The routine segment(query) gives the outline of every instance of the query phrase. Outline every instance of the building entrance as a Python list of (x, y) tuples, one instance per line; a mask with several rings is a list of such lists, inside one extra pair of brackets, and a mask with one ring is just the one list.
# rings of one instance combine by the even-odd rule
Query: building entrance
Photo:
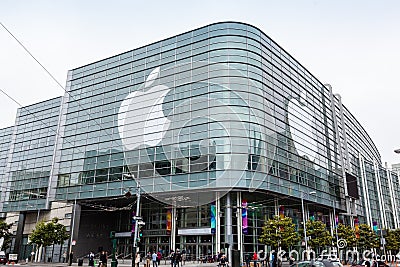
[(182, 248), (185, 250), (186, 254), (186, 257), (185, 255), (187, 261), (204, 261), (208, 262), (212, 260), (213, 256), (213, 250), (212, 239), (211, 235), (207, 235), (205, 236), (186, 236), (182, 237), (185, 241), (181, 244), (183, 244)]

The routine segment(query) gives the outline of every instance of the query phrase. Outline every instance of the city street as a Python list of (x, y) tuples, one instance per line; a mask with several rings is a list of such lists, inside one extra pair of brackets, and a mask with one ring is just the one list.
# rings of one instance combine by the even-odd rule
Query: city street
[[(17, 263), (16, 266), (23, 266), (23, 265), (27, 266), (42, 267), (40, 266), (51, 267), (66, 267), (69, 265), (66, 263), (27, 263), (29, 264), (23, 263)], [(217, 263), (204, 263), (190, 262), (186, 262), (185, 264), (180, 266), (189, 267), (195, 267), (199, 266), (204, 267), (213, 267), (217, 266)], [(118, 267), (131, 267), (132, 265), (130, 260), (123, 260), (125, 261), (120, 260), (119, 262), (118, 260)], [(160, 265), (161, 266), (163, 267), (170, 266), (169, 261), (162, 261)], [(85, 263), (81, 266), (88, 266), (88, 262), (83, 262)], [(111, 267), (111, 262), (108, 262), (107, 267)], [(78, 266), (78, 264), (73, 262), (72, 266)], [(141, 267), (145, 266), (143, 262), (141, 262), (140, 267)], [(11, 265), (4, 265), (7, 266), (13, 266)], [(152, 267), (152, 265), (149, 266)]]

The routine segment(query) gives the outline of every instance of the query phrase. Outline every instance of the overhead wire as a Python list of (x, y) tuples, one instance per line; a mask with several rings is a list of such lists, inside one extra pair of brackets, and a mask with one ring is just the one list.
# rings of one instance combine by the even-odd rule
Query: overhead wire
[[(63, 86), (61, 84), (49, 70), (35, 57), (19, 39), (1, 22), (0, 23), (0, 24), (4, 29), (24, 50), (50, 77), (63, 91), (69, 95), (71, 99), (76, 101), (76, 100), (72, 94)], [(77, 105), (88, 115), (88, 118), (94, 121), (100, 129), (100, 130), (105, 132), (112, 140), (112, 137), (107, 130), (103, 128), (99, 122), (91, 117), (89, 112), (88, 112), (80, 105), (79, 101), (77, 101)]]
[[(72, 94), (67, 90), (61, 84), (55, 77), (27, 48), (4, 24), (1, 21), (0, 24), (4, 29), (24, 50), (50, 77), (63, 91), (69, 95), (72, 100), (76, 100)], [(31, 114), (38, 121), (46, 126), (64, 141), (64, 140), (71, 145), (80, 152), (85, 153), (80, 148), (75, 146), (72, 142), (68, 140), (70, 138), (64, 136), (60, 134), (58, 130), (54, 130), (50, 125), (43, 122), (43, 120), (38, 118), (35, 114), (31, 112), (14, 98), (3, 90), (0, 89), (1, 92), (15, 103), (21, 108), (28, 112), (30, 116)], [(95, 122), (98, 126), (100, 130), (106, 133), (112, 140), (113, 138), (106, 129), (103, 129), (99, 122), (95, 119), (91, 118), (90, 114), (80, 105), (79, 101), (77, 101), (78, 106), (82, 108), (88, 116), (88, 118)]]
[[(67, 137), (62, 136), (58, 131), (53, 129), (50, 125), (49, 123), (45, 123), (43, 120), (43, 119), (38, 118), (38, 116), (33, 113), (29, 111), (29, 109), (25, 107), (14, 98), (0, 88), (0, 92), (1, 92), (7, 97), (15, 103), (22, 109), (35, 118), (39, 122), (50, 129), (50, 131), (54, 132), (57, 136), (61, 137), (64, 141), (65, 139), (69, 144), (73, 145), (75, 145), (68, 140), (67, 139)], [(79, 152), (83, 152), (78, 147)], [(14, 127), (17, 126), (16, 124)]]

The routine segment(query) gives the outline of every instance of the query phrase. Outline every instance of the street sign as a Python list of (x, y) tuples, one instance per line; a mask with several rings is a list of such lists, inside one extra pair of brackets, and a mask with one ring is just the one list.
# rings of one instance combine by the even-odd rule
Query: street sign
[(145, 225), (145, 222), (141, 221), (138, 221), (137, 224), (140, 225)]
[(138, 216), (133, 216), (133, 219), (136, 220), (143, 220), (143, 218)]

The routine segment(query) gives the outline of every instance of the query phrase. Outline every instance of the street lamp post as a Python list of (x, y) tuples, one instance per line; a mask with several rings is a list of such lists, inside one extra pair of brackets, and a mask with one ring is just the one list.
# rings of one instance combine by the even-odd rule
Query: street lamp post
[[(38, 262), (37, 257), (39, 253), (38, 252), (38, 247), (36, 244), (36, 248), (34, 245), (33, 249), (36, 249), (36, 254), (35, 255), (31, 253), (31, 262)], [(39, 221), (40, 213), (40, 209), (38, 207), (36, 222), (36, 224), (35, 226), (36, 228)], [(34, 253), (35, 253), (33, 250), (31, 251)], [(36, 260), (35, 258), (36, 256)]]
[(140, 217), (140, 184), (139, 179), (137, 179), (132, 175), (124, 174), (124, 177), (131, 178), (133, 178), (136, 182), (136, 195), (137, 199), (135, 217), (138, 217), (133, 219), (135, 220), (134, 234), (133, 240), (132, 257), (132, 267), (136, 266), (135, 265), (135, 260), (137, 249), (138, 229), (138, 224), (139, 220), (137, 218)]
[(336, 202), (334, 198), (333, 203), (333, 210), (334, 222), (335, 232), (336, 240), (337, 254), (339, 254), (338, 236), (337, 228), (338, 226), (336, 224)]
[(73, 245), (74, 232), (75, 224), (76, 206), (76, 196), (74, 200), (73, 213), (71, 229), (70, 243), (69, 248), (69, 254), (67, 256), (68, 261), (68, 265), (71, 266), (72, 264), (72, 247), (74, 244)]
[[(305, 248), (307, 252), (308, 250), (308, 245), (307, 241), (306, 226), (305, 216), (304, 199), (304, 192), (301, 192), (301, 200), (302, 210), (302, 214), (303, 228), (304, 236)], [(308, 194), (314, 194), (317, 192), (313, 191)], [(307, 256), (308, 258), (308, 255)]]
[(306, 251), (308, 251), (307, 238), (306, 232), (305, 215), (304, 206), (304, 202), (303, 197), (304, 199), (304, 194), (302, 191), (301, 196), (302, 213), (303, 229), (304, 237), (305, 247)]

